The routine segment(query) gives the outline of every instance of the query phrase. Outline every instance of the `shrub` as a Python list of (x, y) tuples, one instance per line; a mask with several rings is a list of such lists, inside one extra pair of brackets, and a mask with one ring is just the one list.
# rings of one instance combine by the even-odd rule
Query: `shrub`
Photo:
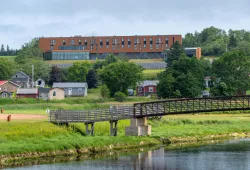
[(116, 92), (114, 96), (116, 101), (123, 102), (126, 100), (126, 95), (124, 93), (120, 92)]
[(108, 88), (105, 84), (101, 86), (101, 97), (104, 99), (106, 99), (110, 97), (110, 93)]

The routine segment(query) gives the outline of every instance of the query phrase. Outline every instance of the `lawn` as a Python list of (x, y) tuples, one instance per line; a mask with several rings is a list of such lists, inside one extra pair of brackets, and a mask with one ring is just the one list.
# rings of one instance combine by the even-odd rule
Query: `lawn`
[(14, 61), (16, 57), (17, 56), (0, 56), (0, 59), (3, 58), (7, 59), (11, 61)]
[(250, 118), (248, 114), (199, 114), (195, 115), (189, 114), (191, 115), (175, 115), (165, 116), (161, 121), (151, 120), (149, 122), (152, 126), (152, 135), (149, 137), (135, 137), (125, 136), (125, 127), (129, 125), (129, 120), (118, 121), (118, 137), (109, 137), (109, 123), (105, 122), (95, 123), (95, 137), (85, 136), (85, 125), (82, 123), (70, 124), (69, 128), (54, 125), (44, 121), (26, 121), (0, 122), (0, 154), (13, 154), (22, 153), (41, 152), (71, 150), (73, 151), (81, 149), (87, 149), (92, 148), (91, 151), (97, 151), (99, 147), (102, 150), (113, 147), (117, 148), (121, 148), (134, 146), (138, 146), (142, 144), (159, 144), (161, 139), (165, 138), (169, 139), (173, 142), (190, 137), (200, 140), (208, 136), (212, 139), (217, 135), (229, 135), (233, 133), (250, 133)]
[(144, 80), (157, 80), (157, 78), (158, 80), (157, 75), (165, 70), (166, 69), (159, 69), (157, 70), (144, 70), (143, 72), (144, 76)]

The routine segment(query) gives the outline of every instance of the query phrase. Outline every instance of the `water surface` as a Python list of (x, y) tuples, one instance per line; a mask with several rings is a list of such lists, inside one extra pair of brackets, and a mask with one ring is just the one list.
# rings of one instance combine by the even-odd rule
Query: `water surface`
[(12, 168), (8, 169), (23, 170), (68, 170), (83, 169), (112, 170), (122, 169), (125, 170), (138, 170), (151, 169), (160, 170), (164, 169), (169, 170), (233, 170), (250, 170), (250, 139), (240, 139), (238, 140), (232, 140), (225, 142), (221, 143), (198, 146), (187, 147), (176, 149), (171, 149), (168, 147), (150, 151), (140, 153), (115, 156), (108, 157), (97, 159), (88, 160), (82, 161), (77, 161), (61, 163), (40, 165), (24, 167)]

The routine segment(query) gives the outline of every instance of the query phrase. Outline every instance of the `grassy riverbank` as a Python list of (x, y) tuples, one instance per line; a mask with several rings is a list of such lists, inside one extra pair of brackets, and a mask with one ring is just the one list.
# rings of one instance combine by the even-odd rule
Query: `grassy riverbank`
[(125, 127), (129, 125), (129, 121), (119, 121), (118, 126), (118, 137), (113, 137), (109, 136), (109, 122), (97, 123), (95, 125), (95, 137), (85, 136), (85, 128), (84, 124), (72, 124), (69, 128), (57, 126), (44, 121), (30, 121), (26, 122), (18, 121), (14, 121), (9, 123), (5, 122), (0, 122), (0, 157), (3, 162), (7, 158), (15, 158), (63, 155), (70, 155), (84, 153), (96, 153), (109, 150), (115, 150), (161, 144), (165, 143), (192, 142), (196, 141), (217, 139), (231, 137), (247, 136), (250, 131), (250, 118), (248, 114), (218, 114), (214, 115), (210, 114), (205, 114), (201, 115), (189, 115), (169, 116), (160, 121), (148, 121), (152, 126), (152, 135), (149, 137), (131, 137), (125, 136), (124, 131)]

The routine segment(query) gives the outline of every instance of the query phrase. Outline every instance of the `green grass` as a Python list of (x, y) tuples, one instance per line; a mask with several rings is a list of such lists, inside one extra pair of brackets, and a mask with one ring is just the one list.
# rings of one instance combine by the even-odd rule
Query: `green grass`
[(11, 61), (14, 61), (16, 57), (17, 56), (0, 56), (0, 59), (3, 58), (7, 59)]
[(157, 70), (144, 70), (143, 72), (144, 76), (144, 80), (157, 80), (157, 78), (158, 80), (157, 75), (165, 70), (166, 69), (159, 69)]
[(100, 149), (113, 145), (119, 148), (130, 146), (139, 146), (142, 142), (145, 144), (159, 144), (159, 138), (166, 138), (171, 139), (178, 138), (197, 137), (199, 138), (214, 135), (230, 134), (235, 132), (239, 133), (243, 132), (245, 133), (250, 132), (250, 116), (247, 114), (230, 114), (222, 115), (203, 114), (199, 115), (180, 115), (166, 116), (162, 121), (148, 121), (152, 126), (152, 137), (129, 137), (124, 135), (125, 127), (129, 125), (129, 120), (119, 121), (118, 124), (118, 137), (113, 137), (109, 136), (109, 123), (107, 122), (95, 123), (95, 137), (85, 136), (85, 126), (83, 123), (71, 124), (69, 128), (62, 126), (58, 126), (42, 121), (38, 122), (34, 121), (26, 122), (19, 121), (11, 122), (0, 122), (0, 155), (5, 154), (13, 154), (24, 153), (39, 152), (58, 151), (73, 149), (83, 149), (96, 147)]

